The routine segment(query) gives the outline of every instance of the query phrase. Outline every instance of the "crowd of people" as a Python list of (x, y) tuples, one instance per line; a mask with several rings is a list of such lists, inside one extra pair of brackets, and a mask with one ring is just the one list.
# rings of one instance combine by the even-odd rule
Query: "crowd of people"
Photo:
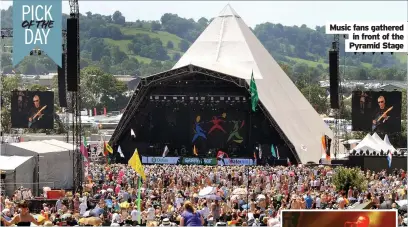
[[(292, 166), (288, 167), (278, 166), (204, 166), (182, 165), (152, 165), (144, 166), (146, 178), (139, 186), (139, 176), (129, 166), (120, 164), (104, 165), (91, 163), (87, 172), (87, 182), (84, 186), (84, 194), (67, 195), (68, 199), (62, 199), (53, 204), (44, 204), (41, 212), (34, 220), (27, 210), (27, 203), (17, 201), (19, 196), (1, 197), (2, 222), (6, 225), (15, 224), (20, 225), (30, 223), (48, 225), (79, 225), (128, 226), (235, 226), (281, 226), (282, 219), (280, 215), (280, 210), (291, 209), (349, 209), (366, 202), (372, 202), (369, 209), (399, 209), (398, 201), (407, 199), (407, 179), (403, 170), (396, 170), (391, 173), (366, 171), (362, 172), (369, 184), (366, 190), (351, 187), (347, 190), (338, 190), (332, 180), (336, 170), (326, 166)], [(400, 212), (399, 221), (402, 226), (407, 223), (406, 214)], [(140, 201), (138, 194), (140, 187)]]

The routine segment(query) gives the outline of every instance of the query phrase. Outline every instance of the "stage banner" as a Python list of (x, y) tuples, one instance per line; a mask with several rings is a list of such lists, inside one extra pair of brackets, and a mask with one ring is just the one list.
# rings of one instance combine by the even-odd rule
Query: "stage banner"
[(178, 157), (146, 157), (142, 156), (142, 163), (145, 164), (167, 164), (171, 165), (173, 164), (177, 164), (177, 163), (180, 158)]
[[(225, 165), (255, 165), (254, 160), (252, 159), (228, 159), (226, 158), (224, 159)], [(220, 165), (220, 160), (219, 163)], [(222, 161), (221, 162), (222, 164)]]
[(214, 158), (183, 158), (182, 163), (182, 164), (191, 165), (215, 165), (217, 164), (217, 160)]

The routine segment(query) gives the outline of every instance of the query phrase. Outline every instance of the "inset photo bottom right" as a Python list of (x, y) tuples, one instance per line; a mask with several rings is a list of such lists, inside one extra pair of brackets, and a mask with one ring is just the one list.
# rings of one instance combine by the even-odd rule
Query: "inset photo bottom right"
[(398, 226), (398, 216), (396, 210), (282, 210), (282, 227), (335, 227), (391, 227)]

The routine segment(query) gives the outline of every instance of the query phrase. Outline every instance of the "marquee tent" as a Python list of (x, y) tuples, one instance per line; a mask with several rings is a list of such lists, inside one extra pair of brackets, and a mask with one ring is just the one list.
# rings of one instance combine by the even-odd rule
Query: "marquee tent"
[(35, 168), (35, 162), (32, 156), (0, 156), (0, 169), (5, 172), (6, 176), (4, 183), (7, 196), (8, 195), (12, 195), (17, 188), (21, 186), (28, 188), (32, 186), (34, 178)]
[[(1, 155), (8, 156), (21, 156), (33, 158), (34, 162), (33, 166), (30, 172), (33, 172), (33, 169), (39, 167), (39, 177), (40, 187), (47, 186), (52, 188), (65, 189), (72, 189), (73, 185), (73, 145), (65, 142), (54, 140), (44, 140), (42, 141), (33, 141), (16, 143), (4, 144), (1, 147)], [(35, 173), (33, 181), (37, 182), (37, 177)], [(36, 165), (38, 161), (40, 165)]]
[(380, 151), (386, 152), (391, 151), (391, 152), (395, 151), (395, 148), (390, 144), (387, 136), (384, 138), (388, 140), (388, 144), (385, 140), (383, 140), (378, 136), (378, 134), (374, 133), (373, 135), (367, 134), (363, 140), (350, 152), (355, 151), (359, 152), (360, 151), (366, 152), (368, 150), (370, 154), (375, 151), (376, 152), (382, 152)]

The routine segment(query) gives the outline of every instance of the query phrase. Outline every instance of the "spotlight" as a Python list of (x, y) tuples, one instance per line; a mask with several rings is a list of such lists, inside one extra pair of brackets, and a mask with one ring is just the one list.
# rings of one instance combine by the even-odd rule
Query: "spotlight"
[(30, 54), (31, 57), (34, 53), (31, 49)]

